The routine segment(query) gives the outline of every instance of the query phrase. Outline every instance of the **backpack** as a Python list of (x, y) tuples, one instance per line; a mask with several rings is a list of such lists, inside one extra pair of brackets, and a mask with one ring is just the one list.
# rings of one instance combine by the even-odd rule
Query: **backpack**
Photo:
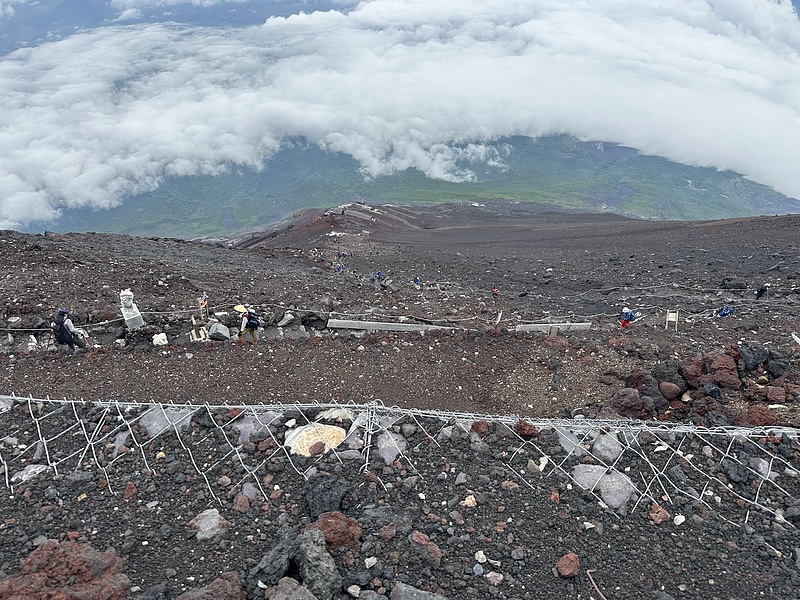
[(248, 311), (247, 316), (247, 321), (246, 328), (251, 329), (257, 329), (260, 327), (261, 323), (260, 317), (254, 312)]
[(72, 335), (64, 325), (64, 319), (66, 318), (60, 315), (52, 322), (51, 327), (56, 341), (60, 344), (69, 344), (73, 343)]

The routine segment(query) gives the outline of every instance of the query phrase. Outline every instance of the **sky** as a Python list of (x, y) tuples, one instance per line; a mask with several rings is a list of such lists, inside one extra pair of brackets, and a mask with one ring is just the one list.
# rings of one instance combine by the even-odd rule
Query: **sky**
[(414, 167), (432, 178), (467, 182), (476, 176), (465, 165), (500, 161), (494, 143), (506, 136), (567, 134), (582, 139), (620, 143), (682, 163), (735, 171), (791, 197), (800, 198), (800, 24), (797, 7), (787, 0), (485, 0), (192, 0), (0, 0), (0, 230), (46, 222), (70, 207), (112, 208), (135, 194), (154, 190), (168, 177), (217, 174), (236, 168), (262, 168), (276, 152), (299, 138), (357, 159), (367, 179)]

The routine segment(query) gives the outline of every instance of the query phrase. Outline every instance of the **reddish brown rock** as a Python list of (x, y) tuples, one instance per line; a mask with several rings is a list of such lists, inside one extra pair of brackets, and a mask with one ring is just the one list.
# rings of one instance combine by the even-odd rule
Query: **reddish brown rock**
[(538, 429), (535, 426), (524, 420), (520, 419), (515, 424), (514, 428), (517, 434), (523, 437), (538, 437), (539, 433)]
[(650, 508), (649, 513), (649, 517), (654, 523), (659, 524), (666, 522), (670, 519), (670, 514), (657, 503), (653, 503)]
[(379, 530), (378, 537), (383, 541), (388, 541), (394, 538), (396, 534), (397, 530), (396, 526), (393, 522), (384, 526)]
[(68, 542), (61, 543), (51, 540), (37, 547), (23, 562), (21, 572), (0, 581), (0, 597), (4, 600), (52, 600), (74, 598), (85, 600), (121, 600), (127, 597), (132, 584), (126, 575), (120, 572), (124, 560), (111, 550), (100, 553), (87, 544)]
[(560, 336), (549, 336), (545, 338), (543, 343), (549, 348), (563, 352), (566, 352), (569, 348), (569, 342), (566, 337)]
[(610, 408), (622, 417), (631, 418), (639, 418), (643, 409), (643, 404), (638, 390), (631, 388), (622, 388), (613, 395), (610, 402)]
[(360, 546), (360, 540), (362, 533), (362, 529), (356, 520), (338, 511), (332, 511), (321, 514), (318, 520), (307, 528), (312, 528), (319, 529), (324, 535), (328, 549), (332, 549), (347, 546), (357, 548)]
[(560, 558), (556, 565), (556, 568), (560, 576), (567, 578), (577, 576), (580, 570), (580, 560), (576, 553), (570, 552)]
[(326, 449), (325, 443), (321, 441), (317, 441), (309, 447), (309, 452), (310, 456), (319, 456), (325, 453)]
[(175, 600), (247, 600), (245, 592), (242, 587), (241, 582), (236, 574), (232, 572), (227, 572), (207, 585), (202, 588), (185, 592), (179, 595)]
[(128, 501), (134, 496), (135, 496), (138, 490), (134, 482), (129, 481), (126, 485), (123, 495), (123, 500)]
[(751, 426), (769, 426), (773, 425), (777, 422), (777, 418), (773, 412), (766, 407), (754, 405), (750, 405), (743, 416), (737, 420), (737, 424)]
[(771, 386), (766, 388), (766, 398), (769, 403), (784, 403), (786, 400), (786, 392), (784, 388)]
[(484, 420), (481, 420), (473, 422), (470, 428), (470, 432), (475, 433), (480, 437), (484, 437), (488, 433), (489, 429), (489, 423)]
[(763, 402), (767, 400), (767, 388), (750, 382), (742, 392), (742, 399), (748, 402)]
[(243, 493), (239, 493), (234, 497), (233, 504), (233, 511), (240, 513), (245, 513), (249, 510), (250, 506), (250, 500)]
[(700, 384), (699, 380), (706, 372), (705, 361), (699, 357), (691, 357), (683, 360), (680, 366), (680, 372), (689, 385), (693, 387), (698, 387)]
[(681, 388), (677, 385), (671, 382), (664, 381), (659, 383), (659, 390), (662, 395), (669, 401), (676, 400), (681, 394)]
[(713, 382), (721, 387), (731, 389), (739, 389), (743, 383), (739, 379), (735, 360), (730, 356), (726, 354), (718, 354), (710, 357), (706, 368)]
[(443, 553), (439, 547), (425, 534), (419, 531), (415, 530), (408, 536), (413, 545), (421, 549), (431, 562), (436, 566), (440, 566), (443, 555)]

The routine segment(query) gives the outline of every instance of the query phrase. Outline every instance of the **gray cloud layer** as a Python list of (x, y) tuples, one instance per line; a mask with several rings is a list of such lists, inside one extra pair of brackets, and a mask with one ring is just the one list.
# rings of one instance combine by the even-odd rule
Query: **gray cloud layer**
[[(603, 1), (541, 0), (528, 6), (514, 0), (370, 0), (347, 12), (328, 11), (267, 20), (264, 26), (229, 30), (163, 25), (109, 26), (7, 55), (0, 62), (0, 228), (56, 217), (61, 206), (111, 207), (128, 195), (155, 189), (166, 176), (220, 173), (235, 164), (258, 168), (289, 139), (300, 135), (327, 149), (353, 155), (371, 177), (415, 166), (432, 177), (461, 181), (472, 176), (455, 167), (459, 159), (492, 160), (489, 143), (500, 136), (567, 133), (586, 139), (615, 141), (682, 162), (738, 171), (787, 195), (800, 197), (800, 152), (800, 22), (789, 1), (751, 0), (685, 0)], [(132, 0), (118, 2), (128, 8), (141, 4)]]

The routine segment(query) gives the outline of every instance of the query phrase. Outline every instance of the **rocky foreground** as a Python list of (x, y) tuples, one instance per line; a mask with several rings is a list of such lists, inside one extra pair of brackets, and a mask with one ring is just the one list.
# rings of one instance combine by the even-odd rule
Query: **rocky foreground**
[[(633, 423), (495, 421), (433, 418), (395, 409), (343, 407), (333, 409), (176, 407), (172, 408), (15, 401), (5, 397), (3, 454), (11, 489), (3, 498), (1, 598), (49, 598), (48, 592), (83, 598), (346, 599), (521, 598), (792, 598), (799, 584), (800, 444), (795, 430), (755, 430), (733, 437), (720, 430), (649, 428)], [(313, 422), (320, 431), (316, 442), (302, 446), (294, 433)], [(328, 429), (343, 432), (331, 449)], [(20, 570), (16, 561), (35, 548)]]
[[(29, 236), (5, 231), (0, 238), (4, 306), (0, 355), (6, 411), (0, 414), (0, 463), (8, 492), (1, 499), (0, 569), (6, 576), (0, 598), (33, 598), (35, 581), (96, 588), (87, 598), (427, 598), (426, 594), (483, 598), (794, 598), (798, 579), (797, 489), (800, 370), (798, 267), (798, 217), (779, 217), (710, 223), (649, 223), (604, 216), (537, 214), (524, 207), (503, 204), (430, 209), (352, 206), (302, 216), (278, 230), (218, 244), (91, 234)], [(348, 432), (347, 444), (317, 447), (308, 458), (290, 451), (286, 436), (333, 406), (352, 411), (329, 423)], [(49, 343), (47, 324), (58, 306), (67, 304), (90, 334), (92, 349), (76, 358)], [(234, 304), (256, 305), (266, 322), (257, 345), (237, 342)], [(330, 318), (435, 325), (447, 328), (423, 333), (329, 328)], [(185, 420), (155, 433), (140, 422), (159, 403), (193, 407)], [(130, 288), (147, 325), (132, 332), (122, 327), (118, 292)], [(234, 331), (229, 339), (192, 341), (192, 334), (217, 323)], [(643, 316), (624, 330), (616, 319), (622, 306), (631, 306)], [(386, 434), (402, 451), (385, 458), (375, 444)], [(236, 423), (251, 417), (267, 426), (242, 433)], [(551, 324), (549, 332), (519, 333), (518, 325)], [(664, 327), (666, 310), (679, 310), (679, 327)], [(563, 323), (589, 323), (586, 330), (564, 330)], [(163, 334), (168, 345), (154, 346), (153, 336)], [(207, 316), (196, 300), (209, 297)]]

